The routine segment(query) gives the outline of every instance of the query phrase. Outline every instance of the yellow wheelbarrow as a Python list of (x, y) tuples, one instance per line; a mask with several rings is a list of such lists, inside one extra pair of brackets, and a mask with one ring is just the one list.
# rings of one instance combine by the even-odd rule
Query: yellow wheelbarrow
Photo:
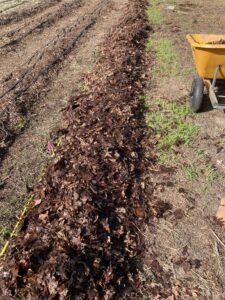
[(210, 99), (213, 108), (218, 108), (225, 109), (225, 104), (219, 103), (218, 98), (223, 95), (218, 95), (218, 86), (216, 86), (217, 82), (225, 79), (225, 35), (218, 35), (196, 34), (187, 34), (187, 39), (191, 46), (193, 55), (197, 70), (198, 74), (193, 81), (191, 90), (190, 95), (190, 104), (194, 112), (199, 112), (202, 106), (205, 87)]

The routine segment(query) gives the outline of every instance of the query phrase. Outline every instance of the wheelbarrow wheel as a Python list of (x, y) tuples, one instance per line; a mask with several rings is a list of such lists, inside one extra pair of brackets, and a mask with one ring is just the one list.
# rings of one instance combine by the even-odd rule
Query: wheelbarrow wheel
[(199, 112), (201, 109), (203, 101), (204, 86), (204, 82), (202, 78), (198, 76), (197, 75), (193, 81), (190, 96), (190, 105), (194, 113), (195, 112)]

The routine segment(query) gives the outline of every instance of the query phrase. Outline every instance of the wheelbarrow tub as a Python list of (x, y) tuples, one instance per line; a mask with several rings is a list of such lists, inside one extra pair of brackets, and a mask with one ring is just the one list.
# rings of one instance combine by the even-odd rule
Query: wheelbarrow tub
[(193, 55), (197, 70), (199, 76), (206, 79), (213, 79), (215, 71), (217, 66), (219, 65), (221, 66), (217, 75), (217, 79), (225, 79), (225, 44), (208, 44), (211, 42), (220, 41), (221, 39), (225, 41), (225, 35), (219, 35), (197, 34), (190, 34), (186, 36), (191, 46)]

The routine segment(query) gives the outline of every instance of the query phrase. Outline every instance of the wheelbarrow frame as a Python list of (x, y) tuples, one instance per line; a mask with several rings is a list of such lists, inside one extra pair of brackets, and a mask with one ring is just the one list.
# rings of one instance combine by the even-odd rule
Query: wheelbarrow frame
[(217, 78), (218, 73), (221, 67), (221, 65), (217, 65), (215, 71), (214, 76), (212, 82), (208, 79), (205, 79), (203, 80), (205, 85), (207, 89), (207, 92), (209, 96), (209, 98), (213, 108), (216, 109), (225, 109), (225, 104), (222, 104), (218, 102), (218, 98), (217, 98), (215, 90), (216, 90), (216, 86)]
[(192, 86), (192, 90), (190, 94), (190, 100), (191, 106), (194, 112), (197, 112), (201, 110), (203, 100), (204, 86), (206, 87), (206, 90), (213, 108), (221, 109), (225, 109), (225, 104), (219, 103), (218, 98), (216, 94), (216, 84), (218, 79), (225, 80), (225, 45), (221, 44), (211, 44), (208, 42), (216, 41), (221, 39), (225, 39), (225, 35), (206, 35), (194, 34), (192, 35), (187, 35), (187, 39), (191, 46), (194, 60), (197, 68), (198, 76), (194, 80)]

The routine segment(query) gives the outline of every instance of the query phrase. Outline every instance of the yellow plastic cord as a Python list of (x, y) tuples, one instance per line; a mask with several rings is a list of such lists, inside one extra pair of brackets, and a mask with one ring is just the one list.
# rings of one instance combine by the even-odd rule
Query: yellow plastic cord
[(25, 204), (24, 208), (18, 220), (15, 225), (13, 230), (10, 234), (10, 239), (5, 242), (5, 243), (0, 253), (0, 257), (2, 257), (5, 253), (9, 245), (10, 241), (10, 240), (13, 236), (16, 236), (17, 231), (21, 223), (24, 218), (24, 217), (28, 210), (30, 204), (34, 196), (35, 195), (30, 195), (27, 200)]

